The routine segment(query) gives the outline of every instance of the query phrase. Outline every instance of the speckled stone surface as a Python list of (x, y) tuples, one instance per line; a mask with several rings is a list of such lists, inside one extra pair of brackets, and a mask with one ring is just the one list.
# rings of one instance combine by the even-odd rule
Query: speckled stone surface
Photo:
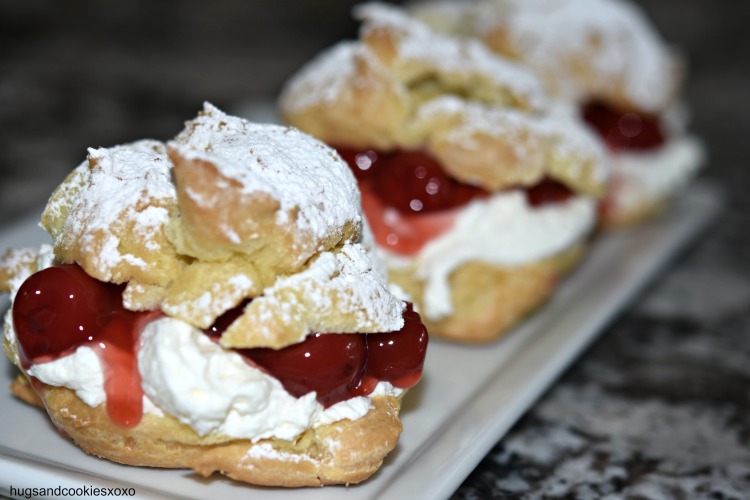
[[(682, 255), (600, 338), (543, 397), (493, 450), (456, 492), (453, 498), (750, 498), (750, 214), (750, 141), (745, 137), (750, 129), (750, 43), (746, 34), (750, 3), (701, 0), (653, 0), (641, 2), (667, 39), (681, 46), (687, 53), (692, 75), (685, 96), (694, 114), (693, 128), (708, 144), (711, 160), (704, 176), (724, 186), (728, 205), (714, 225), (689, 252)], [(80, 0), (73, 2), (0, 0), (0, 210), (0, 225), (42, 206), (50, 192), (85, 155), (86, 146), (107, 146), (144, 137), (169, 138), (208, 100), (230, 111), (249, 100), (273, 97), (284, 80), (316, 51), (355, 31), (347, 10), (355, 2), (331, 0), (300, 2), (133, 0), (102, 2)]]

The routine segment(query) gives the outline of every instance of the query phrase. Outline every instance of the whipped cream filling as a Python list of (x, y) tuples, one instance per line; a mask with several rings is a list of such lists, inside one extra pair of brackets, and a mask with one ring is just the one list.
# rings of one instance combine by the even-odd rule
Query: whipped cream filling
[(612, 155), (614, 190), (611, 201), (617, 212), (628, 212), (636, 210), (640, 207), (657, 203), (682, 189), (696, 173), (704, 160), (704, 150), (699, 140), (691, 136), (681, 136), (670, 139), (664, 146), (657, 149), (639, 152), (635, 151), (616, 153)]
[[(178, 319), (164, 318), (148, 323), (142, 332), (139, 344), (138, 365), (142, 380), (144, 412), (160, 416), (170, 414), (202, 435), (213, 433), (255, 441), (266, 438), (294, 439), (308, 428), (331, 424), (344, 419), (357, 420), (373, 409), (371, 398), (377, 396), (400, 396), (405, 391), (387, 382), (380, 382), (368, 397), (354, 397), (325, 408), (317, 401), (314, 391), (298, 399), (289, 394), (277, 379), (250, 365), (238, 353), (223, 348), (212, 341), (198, 329)], [(26, 373), (49, 385), (69, 388), (89, 406), (95, 407), (106, 402), (102, 364), (96, 352), (88, 346), (81, 346), (71, 354), (52, 361), (32, 365)], [(11, 307), (5, 316), (4, 327), (6, 340), (14, 357), (14, 364), (21, 366), (17, 351), (17, 338), (13, 326)], [(37, 255), (37, 269), (42, 270), (52, 266), (54, 257), (51, 246), (43, 244)], [(11, 284), (10, 297), (12, 301), (27, 275), (21, 275)]]
[[(293, 440), (308, 428), (334, 423), (343, 419), (356, 420), (367, 414), (373, 407), (370, 398), (376, 396), (399, 396), (403, 390), (381, 381), (369, 397), (355, 397), (325, 408), (317, 401), (314, 391), (296, 399), (286, 391), (278, 380), (246, 363), (239, 354), (221, 347), (191, 325), (173, 318), (164, 318), (148, 324), (141, 335), (138, 362), (142, 380), (144, 411), (159, 416), (170, 414), (202, 435), (213, 433), (256, 441), (265, 438)], [(68, 387), (89, 406), (95, 407), (106, 402), (103, 370), (98, 356), (93, 349), (83, 346), (71, 354), (49, 362), (32, 365), (27, 373), (48, 385)], [(6, 334), (15, 346), (16, 340), (9, 311), (5, 322)]]
[[(657, 148), (642, 150), (607, 151), (611, 168), (611, 188), (606, 200), (615, 212), (628, 212), (657, 203), (678, 192), (692, 179), (705, 160), (705, 150), (700, 140), (686, 133), (686, 129), (689, 118), (686, 107), (678, 102), (661, 115), (661, 122), (666, 131), (666, 143)], [(552, 108), (552, 114), (563, 117), (588, 127), (581, 118), (577, 103), (557, 100)]]
[[(266, 438), (293, 439), (309, 428), (346, 419), (355, 420), (365, 415), (372, 407), (368, 397), (356, 397), (338, 403), (326, 409), (317, 402), (314, 391), (297, 399), (286, 392), (278, 380), (247, 364), (239, 354), (226, 350), (212, 341), (199, 330), (177, 319), (165, 318), (151, 323), (142, 332), (138, 361), (143, 381), (144, 392), (158, 406), (184, 423), (189, 425), (200, 434), (217, 433), (233, 437), (257, 440)], [(381, 394), (398, 392), (390, 387), (381, 387)]]
[(425, 281), (422, 313), (432, 320), (438, 320), (451, 314), (453, 309), (449, 279), (450, 274), (461, 265), (471, 261), (481, 261), (500, 266), (516, 266), (539, 260), (565, 250), (577, 242), (591, 230), (596, 220), (596, 202), (593, 198), (578, 196), (561, 203), (532, 207), (521, 190), (496, 194), (487, 199), (475, 200), (461, 211), (451, 229), (428, 243), (414, 256), (406, 257), (380, 250), (388, 265), (393, 268), (414, 267), (418, 278)]

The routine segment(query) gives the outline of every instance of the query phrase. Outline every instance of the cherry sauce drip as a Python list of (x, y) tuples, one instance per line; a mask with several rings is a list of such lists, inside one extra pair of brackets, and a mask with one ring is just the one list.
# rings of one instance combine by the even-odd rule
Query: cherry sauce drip
[[(312, 333), (302, 342), (276, 350), (269, 348), (235, 349), (250, 364), (261, 368), (280, 381), (286, 390), (296, 398), (314, 391), (319, 402), (326, 407), (355, 396), (365, 396), (371, 393), (379, 381), (386, 381), (404, 390), (415, 385), (421, 376), (428, 340), (427, 332), (418, 315), (409, 303), (404, 313), (404, 327), (396, 332), (372, 334), (360, 334)], [(221, 316), (205, 333), (217, 340), (225, 329), (241, 314), (244, 304)]]
[(89, 276), (78, 265), (59, 265), (35, 273), (22, 284), (14, 301), (12, 315), (19, 346), (19, 356), (25, 369), (33, 365), (55, 360), (72, 353), (80, 346), (89, 346), (99, 355), (104, 373), (104, 389), (107, 396), (107, 410), (113, 421), (125, 427), (135, 426), (141, 420), (143, 396), (135, 351), (140, 332), (145, 325), (159, 316), (159, 312), (134, 312), (125, 309), (122, 304), (123, 286), (101, 282)]
[(644, 113), (626, 112), (619, 111), (599, 102), (591, 102), (584, 105), (581, 110), (581, 114), (584, 120), (592, 126), (602, 138), (610, 149), (614, 151), (625, 150), (645, 150), (657, 148), (664, 144), (666, 139), (660, 121), (657, 116)]

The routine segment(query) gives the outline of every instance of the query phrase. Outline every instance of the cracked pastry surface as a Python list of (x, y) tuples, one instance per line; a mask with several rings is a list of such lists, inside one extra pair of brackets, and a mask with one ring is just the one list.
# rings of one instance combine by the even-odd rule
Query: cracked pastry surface
[[(53, 194), (41, 221), (52, 237), (52, 247), (8, 251), (0, 260), (0, 284), (15, 303), (5, 320), (4, 350), (22, 372), (12, 390), (23, 400), (45, 407), (54, 423), (88, 453), (126, 464), (192, 469), (206, 477), (215, 471), (256, 485), (309, 486), (356, 483), (373, 475), (402, 432), (398, 414), (402, 394), (418, 380), (422, 368), (398, 380), (367, 371), (366, 334), (400, 335), (415, 315), (387, 289), (383, 270), (372, 260), (354, 177), (335, 151), (309, 136), (289, 127), (252, 124), (208, 105), (172, 142), (145, 141), (89, 151), (89, 156)], [(36, 278), (45, 301), (47, 272), (61, 273), (73, 288), (96, 282), (94, 305), (70, 305), (76, 312), (95, 307), (95, 323), (80, 323), (89, 336), (66, 347), (40, 348), (28, 339), (67, 325), (65, 318), (51, 322), (25, 317), (42, 309), (19, 310), (17, 303), (29, 300), (27, 284)], [(354, 371), (325, 399), (313, 389), (298, 389), (277, 365), (262, 363), (254, 352), (282, 353), (292, 347), (307, 346), (310, 338), (324, 337), (353, 346), (351, 357), (334, 361)], [(119, 308), (107, 316), (97, 308), (115, 296)], [(426, 337), (422, 326), (420, 355), (423, 362)], [(126, 333), (122, 322), (132, 322), (133, 333)], [(124, 366), (127, 383), (118, 382)]]
[[(540, 78), (562, 112), (579, 121), (584, 120), (597, 130), (607, 147), (612, 167), (612, 179), (601, 212), (603, 225), (608, 227), (625, 226), (640, 222), (659, 212), (692, 178), (706, 158), (700, 141), (685, 131), (686, 118), (679, 100), (686, 71), (680, 52), (665, 42), (641, 10), (635, 4), (619, 0), (472, 0), (465, 2), (427, 1), (415, 3), (410, 9), (415, 15), (440, 31), (479, 39), (490, 49), (532, 69)], [(585, 111), (589, 104), (606, 107), (612, 115), (607, 126), (592, 121)], [(656, 130), (649, 139), (643, 140), (649, 127)]]
[(322, 53), (298, 72), (287, 84), (280, 98), (281, 113), (285, 121), (331, 144), (352, 148), (395, 149), (421, 149), (440, 160), (444, 169), (455, 177), (492, 190), (536, 184), (546, 175), (562, 179), (578, 191), (595, 195), (603, 190), (607, 175), (596, 145), (586, 137), (586, 132), (559, 122), (544, 112), (546, 97), (540, 82), (530, 73), (515, 63), (494, 56), (478, 42), (442, 36), (400, 10), (380, 4), (365, 4), (354, 10), (363, 23), (358, 41), (343, 42)]
[[(90, 275), (102, 281), (127, 284), (124, 294), (126, 308), (133, 310), (160, 309), (200, 329), (210, 326), (222, 313), (276, 285), (277, 281), (313, 266), (319, 260), (337, 262), (327, 267), (328, 278), (337, 275), (357, 277), (364, 285), (352, 288), (341, 280), (320, 285), (331, 300), (336, 295), (337, 307), (318, 319), (317, 329), (333, 332), (345, 324), (356, 330), (370, 329), (385, 331), (400, 328), (399, 320), (391, 319), (402, 303), (384, 291), (357, 241), (361, 230), (358, 193), (347, 167), (331, 149), (298, 131), (284, 127), (254, 125), (207, 105), (203, 113), (187, 124), (185, 130), (167, 145), (148, 140), (89, 152), (89, 159), (76, 169), (54, 193), (42, 217), (42, 225), (53, 237), (55, 256), (60, 263), (77, 262)], [(246, 330), (244, 341), (229, 329), (234, 347), (279, 346), (299, 341), (312, 330), (285, 318), (279, 318), (280, 327), (273, 331)], [(295, 295), (302, 310), (314, 308), (304, 288), (319, 277), (310, 271), (285, 288), (287, 296)], [(357, 265), (344, 265), (348, 259), (335, 257), (342, 252), (359, 257)], [(311, 177), (317, 179), (314, 187), (308, 184)], [(272, 302), (269, 295), (260, 303)]]
[[(372, 2), (355, 8), (355, 16), (363, 22), (358, 40), (340, 43), (313, 59), (286, 84), (279, 104), (284, 120), (344, 151), (354, 152), (347, 159), (359, 176), (364, 208), (392, 278), (416, 301), (433, 335), (464, 341), (487, 341), (498, 337), (519, 319), (543, 302), (569, 265), (540, 264), (545, 260), (552, 262), (583, 241), (596, 219), (594, 199), (605, 193), (608, 173), (604, 152), (589, 130), (550, 108), (542, 82), (519, 64), (496, 56), (478, 41), (442, 35), (400, 9)], [(464, 205), (427, 212), (419, 197), (397, 210), (375, 192), (403, 190), (396, 181), (385, 189), (377, 171), (386, 168), (405, 183), (423, 178), (428, 194), (439, 199), (441, 186), (466, 186), (476, 194)], [(550, 182), (569, 192), (571, 210), (536, 210), (523, 193)], [(382, 167), (402, 154), (437, 165), (443, 174), (430, 180), (433, 171), (417, 165), (413, 175), (399, 173), (399, 167)], [(510, 302), (500, 315), (484, 307), (477, 311), (470, 303), (483, 294), (498, 298), (515, 296), (527, 298)], [(397, 245), (411, 238), (426, 240), (405, 250)], [(520, 267), (529, 270), (526, 279), (518, 279)], [(544, 272), (531, 272), (537, 260)], [(523, 220), (528, 230), (513, 229)]]

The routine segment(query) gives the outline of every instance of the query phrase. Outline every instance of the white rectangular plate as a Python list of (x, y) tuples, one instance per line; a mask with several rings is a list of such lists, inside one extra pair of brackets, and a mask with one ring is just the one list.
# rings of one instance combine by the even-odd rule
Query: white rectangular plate
[[(134, 488), (137, 497), (290, 499), (447, 498), (513, 424), (652, 277), (717, 214), (721, 205), (720, 193), (709, 185), (695, 184), (662, 217), (642, 227), (598, 236), (582, 265), (562, 283), (556, 294), (543, 308), (499, 342), (484, 346), (465, 346), (434, 340), (429, 346), (423, 381), (405, 397), (402, 415), (404, 430), (401, 440), (380, 471), (368, 481), (356, 486), (290, 490), (252, 487), (217, 476), (205, 480), (188, 471), (151, 469), (123, 466), (88, 456), (56, 431), (42, 412), (17, 400), (6, 389), (0, 391), (0, 494), (9, 495), (9, 488), (98, 486)], [(0, 232), (2, 247), (35, 246), (45, 241), (44, 235), (30, 219)], [(8, 387), (15, 372), (4, 356), (0, 366), (0, 386)], [(7, 307), (6, 298), (0, 309)]]

